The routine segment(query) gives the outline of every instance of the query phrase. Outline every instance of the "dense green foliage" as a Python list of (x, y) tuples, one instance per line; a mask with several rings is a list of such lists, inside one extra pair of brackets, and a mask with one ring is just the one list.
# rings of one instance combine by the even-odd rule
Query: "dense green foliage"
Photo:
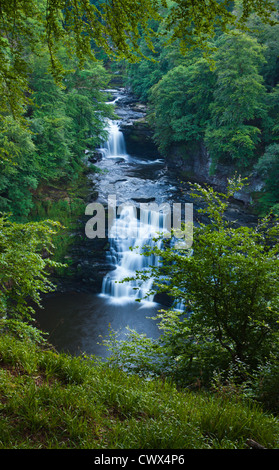
[[(211, 159), (211, 170), (212, 174), (220, 163), (232, 168), (232, 177), (236, 168), (242, 174), (258, 174), (264, 182), (264, 187), (259, 195), (257, 209), (262, 214), (266, 214), (270, 209), (277, 210), (278, 198), (278, 157), (275, 150), (278, 142), (278, 123), (279, 113), (277, 101), (279, 73), (278, 62), (278, 24), (263, 23), (257, 15), (251, 15), (246, 28), (233, 25), (225, 31), (218, 29), (214, 38), (207, 42), (207, 48), (190, 50), (181, 55), (179, 41), (165, 45), (162, 39), (157, 39), (155, 43), (156, 53), (148, 54), (149, 58), (138, 64), (132, 64), (127, 67), (127, 82), (141, 99), (147, 102), (149, 109), (149, 120), (154, 129), (154, 139), (163, 155), (169, 158), (175, 148), (180, 148), (180, 154), (186, 159), (193, 154), (192, 149), (198, 149), (202, 143), (208, 151)], [(164, 24), (160, 24), (157, 29), (169, 34), (164, 28)], [(278, 18), (278, 11), (272, 16), (275, 22)], [(239, 14), (239, 4), (234, 13)], [(146, 52), (144, 43), (141, 49)]]
[(51, 258), (53, 251), (52, 239), (59, 229), (59, 223), (50, 220), (41, 222), (22, 224), (12, 222), (6, 217), (0, 217), (0, 264), (1, 268), (0, 273), (0, 317), (16, 318), (29, 320), (34, 310), (30, 304), (30, 300), (40, 305), (40, 293), (52, 291), (54, 287), (51, 281), (49, 280), (50, 268), (54, 268), (58, 265)]
[(240, 4), (239, 15), (235, 16), (230, 9), (234, 2), (211, 0), (209, 7), (207, 1), (193, 2), (186, 0), (167, 1), (163, 0), (119, 0), (109, 1), (97, 0), (93, 1), (85, 0), (28, 0), (11, 2), (7, 0), (3, 0), (1, 4), (0, 19), (1, 32), (0, 83), (1, 107), (5, 113), (12, 113), (15, 118), (22, 118), (22, 111), (29, 99), (26, 95), (29, 85), (28, 75), (30, 71), (28, 52), (32, 54), (40, 54), (42, 47), (46, 46), (48, 50), (48, 61), (53, 74), (58, 81), (62, 79), (65, 69), (58, 53), (61, 43), (65, 46), (70, 58), (73, 54), (77, 57), (80, 67), (87, 58), (93, 59), (96, 57), (95, 48), (100, 48), (111, 57), (135, 60), (143, 55), (138, 41), (142, 37), (149, 49), (153, 50), (152, 38), (158, 33), (154, 27), (154, 20), (163, 22), (171, 40), (178, 40), (183, 47), (191, 45), (206, 45), (206, 39), (214, 36), (216, 27), (224, 30), (230, 25), (236, 25), (245, 23), (254, 9), (263, 20), (270, 22), (270, 14), (275, 8), (273, 0), (241, 0)]
[(113, 55), (130, 56), (132, 48), (137, 49), (138, 30), (140, 25), (142, 31), (146, 31), (149, 18), (156, 14), (153, 2), (145, 1), (137, 2), (126, 0), (123, 7), (122, 2), (116, 1), (110, 3), (100, 1), (90, 2), (86, 0), (77, 1), (53, 0), (26, 0), (12, 3), (8, 0), (3, 0), (1, 4), (0, 26), (2, 34), (1, 42), (0, 89), (2, 109), (6, 113), (12, 113), (14, 118), (22, 119), (25, 106), (30, 101), (26, 93), (29, 89), (30, 55), (40, 56), (42, 50), (47, 50), (48, 65), (57, 82), (61, 82), (67, 69), (59, 54), (60, 47), (64, 45), (68, 58), (76, 57), (80, 69), (87, 60), (96, 60), (95, 47), (101, 47), (104, 51)]
[(1, 162), (0, 188), (0, 210), (12, 212), (16, 219), (26, 220), (34, 203), (33, 195), (38, 186), (48, 184), (52, 181), (72, 181), (77, 178), (84, 165), (85, 159), (85, 150), (96, 148), (104, 136), (104, 126), (105, 118), (113, 114), (110, 106), (105, 104), (105, 94), (100, 91), (107, 84), (109, 76), (100, 63), (86, 63), (82, 71), (78, 69), (74, 60), (67, 62), (68, 68), (72, 67), (72, 71), (67, 74), (64, 80), (63, 88), (57, 86), (47, 68), (46, 55), (39, 57), (32, 56), (32, 71), (29, 82), (33, 100), (26, 111), (25, 115), (28, 120), (29, 129), (22, 128), (11, 116), (6, 116), (2, 123), (1, 146), (6, 159)]
[(257, 40), (235, 30), (231, 35), (222, 36), (216, 44), (218, 50), (214, 56), (215, 65), (216, 83), (214, 88), (213, 99), (209, 107), (210, 111), (210, 118), (205, 130), (205, 141), (214, 160), (219, 160), (225, 157), (236, 161), (236, 166), (242, 169), (250, 165), (251, 160), (256, 159), (256, 146), (260, 139), (260, 120), (263, 116), (264, 110), (264, 96), (265, 90), (262, 77), (259, 72), (260, 66), (264, 63), (263, 46), (258, 44)]
[(160, 380), (147, 381), (135, 376), (128, 376), (120, 370), (101, 363), (93, 357), (73, 357), (57, 353), (46, 347), (38, 331), (19, 322), (1, 322), (1, 332), (8, 327), (10, 331), (0, 335), (0, 399), (1, 403), (0, 448), (5, 449), (71, 449), (181, 449), (248, 449), (246, 439), (252, 439), (269, 449), (278, 448), (279, 429), (278, 422), (273, 416), (263, 412), (259, 405), (250, 403), (240, 396), (232, 396), (224, 390), (219, 389), (219, 394), (206, 393), (200, 394), (183, 391), (178, 391), (174, 385)]
[[(84, 54), (81, 67), (81, 57), (75, 48), (63, 46), (61, 17), (61, 11), (56, 26), (52, 14), (57, 6), (48, 2), (48, 19), (51, 29), (46, 28), (44, 11), (47, 2), (25, 2), (1, 2), (0, 15), (1, 40), (0, 75), (0, 93), (1, 99), (0, 122), (0, 192), (1, 234), (0, 261), (1, 309), (0, 316), (12, 316), (25, 317), (33, 311), (27, 302), (39, 302), (40, 294), (54, 288), (47, 278), (61, 266), (52, 260), (63, 260), (67, 248), (71, 241), (67, 229), (72, 230), (80, 214), (84, 213), (85, 176), (88, 166), (86, 152), (94, 150), (106, 136), (106, 118), (113, 116), (112, 106), (106, 104), (107, 95), (101, 90), (106, 88), (110, 77), (102, 62), (91, 58), (93, 54)], [(63, 230), (51, 221), (59, 221), (64, 226)], [(84, 190), (79, 188), (82, 182)]]
[[(182, 308), (176, 309), (162, 310), (157, 319), (163, 332), (162, 336), (155, 342), (136, 337), (131, 351), (131, 338), (127, 344), (117, 343), (112, 345), (113, 353), (112, 360), (119, 364), (119, 346), (121, 351), (121, 366), (125, 361), (137, 370), (138, 364), (142, 364), (142, 355), (145, 355), (145, 370), (160, 372), (186, 386), (199, 382), (206, 386), (211, 383), (217, 370), (227, 375), (232, 367), (237, 381), (242, 381), (268, 362), (278, 367), (279, 337), (278, 333), (279, 293), (279, 246), (278, 241), (279, 225), (271, 222), (268, 218), (260, 221), (257, 228), (235, 227), (225, 219), (224, 215), (230, 197), (243, 184), (234, 180), (230, 182), (227, 194), (218, 195), (210, 188), (203, 188), (198, 185), (194, 185), (193, 197), (200, 198), (204, 207), (198, 211), (208, 217), (208, 223), (201, 222), (194, 229), (193, 244), (191, 249), (181, 251), (165, 242), (163, 247), (146, 247), (143, 256), (154, 254), (161, 260), (158, 266), (150, 266), (148, 270), (136, 273), (135, 279), (144, 280), (150, 276), (154, 279), (153, 293), (167, 293)], [(134, 353), (138, 346), (142, 350), (142, 354)]]
[[(84, 212), (84, 195), (78, 188), (81, 179), (86, 189), (83, 175), (86, 169), (86, 151), (94, 150), (105, 136), (105, 119), (112, 115), (111, 107), (105, 103), (106, 95), (100, 91), (108, 84), (109, 76), (101, 63), (86, 61), (82, 70), (77, 67), (77, 60), (73, 57), (70, 61), (61, 46), (59, 53), (60, 57), (68, 71), (64, 78), (63, 86), (58, 87), (48, 69), (46, 51), (42, 49), (40, 57), (28, 52), (30, 71), (28, 84), (32, 97), (22, 115), (29, 126), (27, 127), (2, 108), (0, 143), (2, 158), (0, 165), (0, 211), (7, 214), (1, 217), (0, 275), (1, 279), (1, 315), (24, 317), (32, 310), (26, 302), (31, 300), (39, 303), (39, 294), (54, 288), (46, 276), (60, 269), (60, 265), (51, 260), (63, 260), (67, 247), (74, 241), (69, 239), (68, 229), (72, 230), (79, 215)], [(61, 222), (65, 229), (58, 234), (51, 220)], [(46, 257), (45, 247), (50, 246), (54, 240), (56, 245)], [(71, 193), (75, 189), (76, 195)]]

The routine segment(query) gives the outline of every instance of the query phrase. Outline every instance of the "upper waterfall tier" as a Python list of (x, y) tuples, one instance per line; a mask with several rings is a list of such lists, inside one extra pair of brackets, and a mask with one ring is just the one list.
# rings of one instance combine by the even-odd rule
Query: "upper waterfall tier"
[(108, 141), (104, 144), (104, 148), (106, 151), (106, 156), (111, 158), (120, 157), (124, 158), (127, 157), (126, 147), (124, 138), (123, 133), (119, 130), (119, 126), (117, 122), (111, 121), (110, 121), (108, 126), (109, 136)]

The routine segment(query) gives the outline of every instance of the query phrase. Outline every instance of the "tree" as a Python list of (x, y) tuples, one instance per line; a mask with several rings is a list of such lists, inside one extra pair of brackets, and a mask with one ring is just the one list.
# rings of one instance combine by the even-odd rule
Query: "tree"
[(0, 12), (1, 45), (0, 66), (0, 85), (1, 107), (4, 114), (11, 112), (14, 118), (21, 119), (28, 99), (28, 82), (29, 64), (26, 49), (37, 55), (46, 44), (48, 50), (51, 70), (57, 80), (61, 80), (64, 70), (57, 53), (60, 46), (64, 44), (70, 56), (75, 54), (82, 66), (86, 58), (94, 59), (93, 45), (100, 47), (111, 57), (136, 60), (143, 56), (138, 41), (143, 36), (149, 48), (154, 49), (152, 39), (156, 33), (150, 25), (156, 20), (164, 21), (166, 31), (171, 31), (171, 40), (179, 40), (182, 45), (206, 46), (208, 38), (213, 36), (216, 27), (226, 29), (229, 25), (244, 24), (254, 10), (263, 21), (269, 21), (271, 13), (276, 10), (272, 0), (243, 0), (239, 3), (243, 8), (237, 16), (229, 7), (235, 3), (224, 0), (211, 0), (209, 6), (207, 0), (196, 2), (185, 0), (168, 1), (164, 0), (115, 0), (111, 1), (67, 0), (25, 0), (11, 3), (10, 0), (2, 0)]
[(24, 127), (10, 115), (6, 116), (0, 123), (0, 147), (3, 159), (0, 163), (0, 211), (12, 212), (15, 221), (25, 221), (34, 205), (34, 192), (38, 186), (55, 181), (57, 182), (63, 178), (65, 182), (76, 179), (84, 167), (84, 155), (87, 148), (96, 148), (104, 136), (105, 118), (112, 116), (111, 106), (105, 103), (106, 95), (101, 90), (105, 89), (109, 76), (101, 63), (86, 63), (82, 72), (78, 69), (76, 61), (65, 57), (65, 51), (61, 48), (59, 56), (68, 72), (63, 80), (64, 85), (60, 87), (56, 84), (53, 77), (48, 71), (47, 54), (42, 50), (40, 57), (29, 55), (31, 71), (29, 79), (29, 86), (32, 91), (33, 102), (29, 104), (26, 114), (29, 129)]
[(54, 290), (54, 287), (49, 277), (52, 268), (61, 265), (51, 260), (51, 256), (53, 249), (52, 238), (61, 227), (59, 223), (52, 221), (46, 221), (35, 223), (22, 224), (11, 222), (7, 216), (0, 216), (0, 316), (6, 318), (14, 318), (22, 320), (30, 319), (34, 310), (30, 304), (31, 300), (40, 306), (40, 294)]
[[(249, 19), (247, 24), (249, 29), (249, 35), (256, 38), (259, 44), (264, 46), (263, 52), (265, 59), (261, 69), (261, 74), (263, 75), (264, 81), (267, 87), (268, 91), (275, 87), (279, 80), (279, 63), (278, 59), (279, 53), (279, 47), (277, 38), (279, 33), (279, 27), (278, 23), (273, 25), (261, 21), (261, 19), (256, 15), (251, 15), (250, 19)], [(276, 21), (278, 14), (277, 11), (270, 16)]]
[[(32, 190), (36, 189), (38, 183), (39, 171), (39, 165), (36, 156), (35, 146), (30, 133), (19, 125), (11, 116), (7, 116), (5, 120), (0, 123), (0, 148), (2, 149), (3, 155), (8, 157), (0, 162), (0, 211), (7, 212), (12, 212), (13, 216), (19, 220), (27, 216), (32, 206)], [(8, 158), (10, 154), (14, 155), (12, 161)]]
[(260, 204), (262, 209), (266, 212), (270, 210), (277, 214), (279, 213), (279, 189), (278, 185), (279, 165), (279, 143), (275, 143), (269, 145), (266, 149), (264, 154), (259, 160), (255, 168), (264, 179), (265, 183), (260, 199)]
[(73, 155), (72, 164), (73, 168), (84, 154), (85, 149), (95, 149), (105, 139), (106, 135), (104, 128), (104, 124), (108, 117), (113, 117), (113, 113), (111, 107), (105, 103), (105, 95), (102, 90), (106, 89), (109, 79), (109, 75), (101, 63), (87, 61), (81, 71), (74, 60), (73, 63), (73, 72), (67, 75), (67, 79), (65, 83), (66, 114), (71, 119), (72, 125), (70, 130), (72, 143), (71, 150)]
[(33, 134), (33, 140), (36, 150), (36, 157), (37, 163), (40, 169), (40, 176), (42, 180), (57, 179), (64, 175), (72, 157), (70, 130), (73, 124), (71, 119), (66, 112), (66, 101), (65, 92), (62, 87), (58, 87), (54, 80), (52, 75), (48, 72), (48, 66), (46, 53), (42, 53), (40, 57), (32, 56), (32, 74), (30, 75), (29, 86), (32, 91), (33, 97), (33, 104), (28, 108), (29, 122), (29, 126)]
[(234, 31), (229, 34), (222, 35), (217, 43), (217, 50), (214, 56), (217, 79), (214, 91), (214, 99), (210, 106), (211, 118), (206, 130), (206, 136), (205, 140), (213, 160), (225, 160), (234, 161), (241, 168), (251, 165), (251, 161), (255, 156), (256, 146), (260, 139), (260, 120), (263, 116), (265, 89), (259, 70), (264, 61), (263, 48), (254, 38), (238, 31)]
[[(196, 184), (192, 194), (203, 206), (199, 211), (208, 218), (209, 223), (200, 223), (194, 230), (194, 238), (192, 250), (182, 252), (166, 244), (163, 248), (146, 248), (145, 256), (156, 255), (161, 261), (160, 265), (150, 267), (150, 276), (155, 279), (153, 293), (164, 292), (176, 301), (184, 305), (182, 310), (171, 309), (162, 311), (157, 318), (163, 333), (159, 341), (161, 353), (167, 355), (172, 366), (172, 373), (177, 375), (185, 382), (200, 378), (207, 380), (212, 379), (214, 370), (226, 370), (231, 363), (235, 366), (240, 363), (251, 370), (272, 357), (273, 353), (278, 350), (279, 278), (279, 245), (278, 241), (279, 223), (271, 224), (267, 218), (260, 221), (257, 228), (237, 227), (233, 226), (224, 218), (229, 199), (242, 184), (234, 180), (229, 182), (227, 194), (217, 194), (210, 188), (203, 188)], [(137, 273), (136, 278), (144, 281), (147, 273)]]
[(150, 121), (154, 123), (155, 132), (154, 137), (160, 151), (164, 154), (167, 154), (172, 144), (179, 142), (184, 142), (188, 143), (200, 141), (204, 138), (205, 125), (208, 119), (208, 109), (212, 99), (212, 95), (215, 79), (206, 60), (196, 56), (196, 61), (187, 65), (179, 65), (173, 68), (167, 73), (163, 77), (151, 90), (150, 99)]

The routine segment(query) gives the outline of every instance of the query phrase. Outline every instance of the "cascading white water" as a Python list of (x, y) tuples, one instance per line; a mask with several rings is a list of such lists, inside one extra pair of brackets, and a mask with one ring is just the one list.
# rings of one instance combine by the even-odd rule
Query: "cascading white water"
[[(107, 274), (103, 280), (102, 291), (101, 295), (109, 297), (112, 301), (121, 303), (137, 299), (143, 299), (152, 287), (153, 279), (151, 278), (143, 282), (136, 281), (122, 282), (125, 278), (134, 276), (137, 271), (148, 270), (149, 266), (158, 264), (158, 259), (153, 255), (147, 257), (141, 254), (144, 249), (144, 245), (154, 246), (153, 239), (163, 227), (164, 215), (157, 211), (146, 210), (140, 212), (140, 219), (137, 218), (137, 208), (133, 205), (122, 207), (121, 214), (115, 220), (109, 234), (110, 244), (110, 250), (108, 256), (110, 263), (115, 266), (115, 270)], [(110, 122), (108, 142), (105, 145), (107, 157), (121, 157), (126, 155), (126, 150), (124, 136), (120, 131), (117, 123)], [(154, 296), (150, 295), (145, 301), (152, 306)]]
[[(142, 254), (144, 250), (144, 246), (154, 247), (155, 243), (153, 239), (163, 227), (163, 214), (153, 211), (141, 211), (140, 219), (137, 218), (136, 206), (127, 206), (121, 209), (120, 217), (116, 219), (114, 224), (110, 232), (110, 244), (109, 261), (115, 266), (115, 270), (107, 274), (103, 280), (102, 295), (105, 295), (115, 302), (122, 302), (138, 299), (144, 299), (152, 287), (153, 281), (152, 276), (144, 281), (135, 280), (122, 283), (123, 279), (133, 277), (137, 271), (145, 271), (148, 275), (149, 266), (158, 266), (158, 258), (153, 255), (145, 256)], [(149, 295), (144, 301), (152, 306), (154, 295)]]
[(106, 155), (111, 158), (120, 157), (124, 158), (127, 156), (125, 142), (124, 137), (122, 132), (120, 131), (119, 126), (116, 122), (112, 121), (109, 121), (108, 132), (109, 130), (109, 137), (107, 142), (106, 142), (104, 147), (106, 151)]

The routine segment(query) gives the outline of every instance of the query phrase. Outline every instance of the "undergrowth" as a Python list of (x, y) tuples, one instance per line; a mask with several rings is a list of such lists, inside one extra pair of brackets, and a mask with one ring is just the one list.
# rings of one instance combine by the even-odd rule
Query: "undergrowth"
[(2, 321), (0, 343), (0, 449), (22, 449), (31, 448), (51, 449), (55, 448), (102, 449), (246, 449), (247, 439), (253, 439), (266, 448), (277, 448), (279, 441), (279, 426), (277, 418), (262, 411), (260, 406), (237, 397), (198, 392), (177, 390), (176, 385), (160, 379), (146, 380), (135, 375), (129, 376), (124, 372), (95, 357), (80, 356), (76, 357), (56, 352), (35, 328), (14, 323), (7, 328), (7, 322)]

